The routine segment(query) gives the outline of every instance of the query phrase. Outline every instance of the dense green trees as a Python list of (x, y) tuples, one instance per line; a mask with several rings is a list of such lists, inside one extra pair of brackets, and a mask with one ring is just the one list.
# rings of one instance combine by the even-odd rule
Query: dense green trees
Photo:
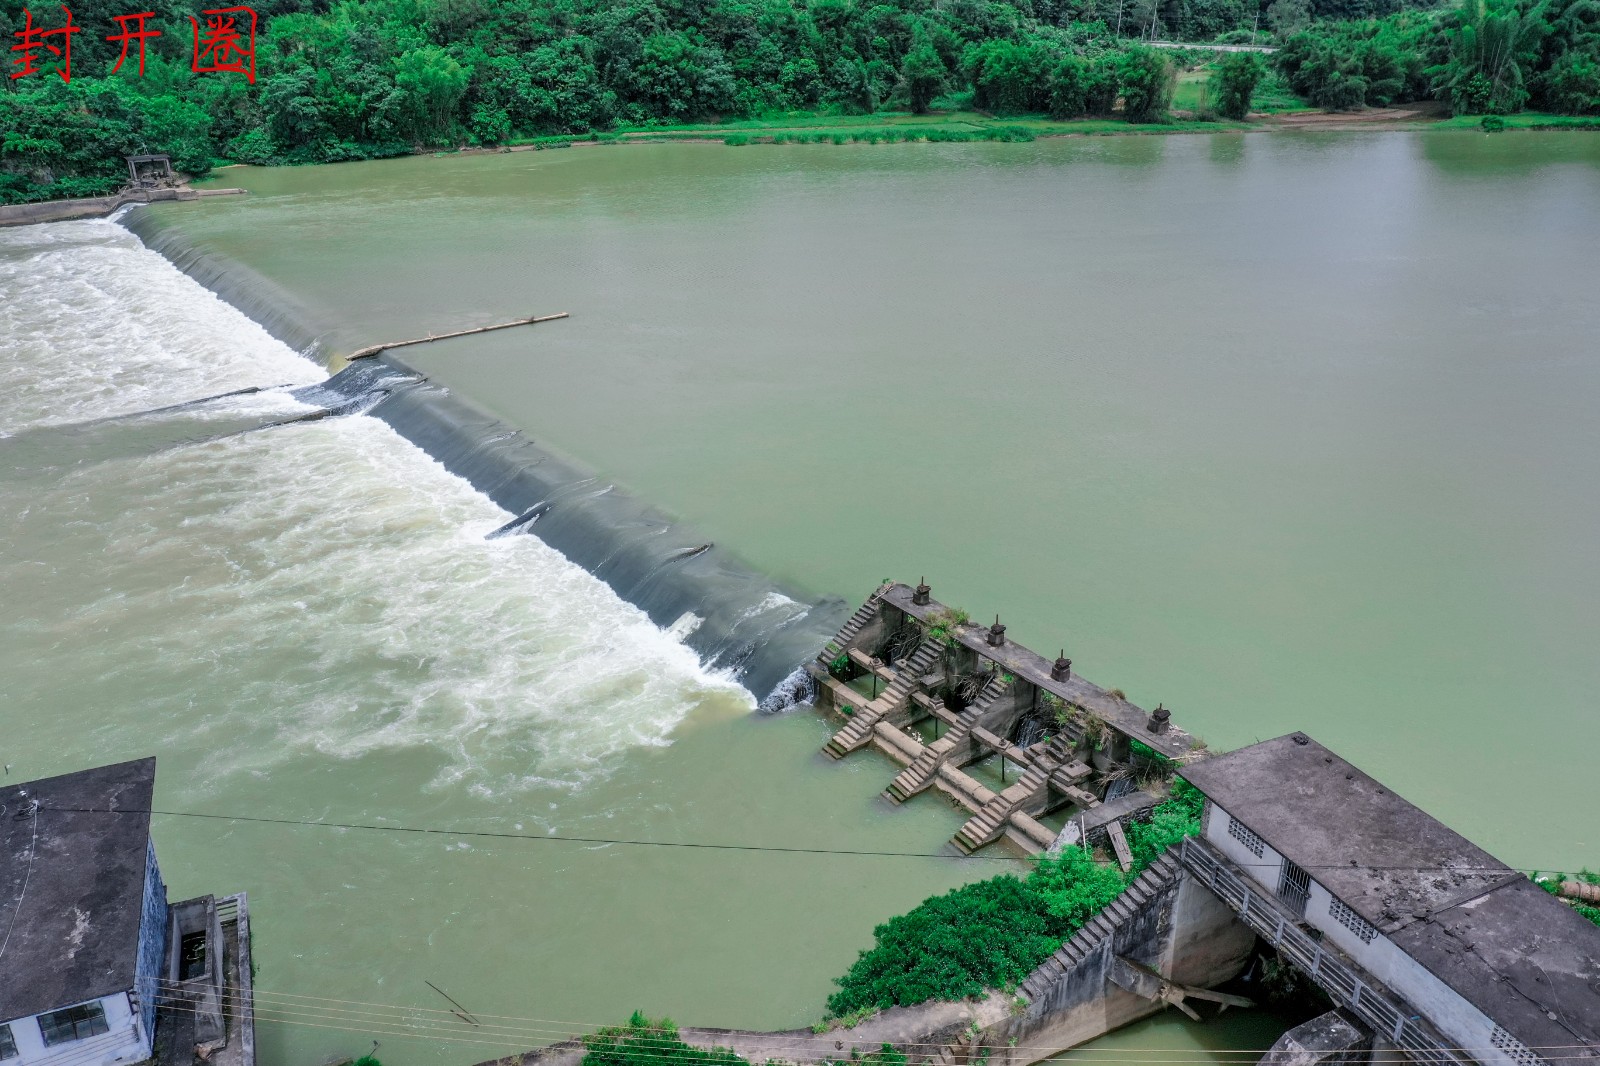
[(1291, 35), (1274, 58), (1293, 91), (1315, 105), (1332, 110), (1380, 106), (1426, 98), (1430, 92), (1424, 50), (1436, 19), (1428, 13), (1411, 12), (1382, 20), (1318, 25)]
[[(49, 73), (0, 81), (0, 200), (35, 199), (115, 189), (123, 172), (120, 155), (143, 150), (172, 152), (187, 172), (200, 173), (216, 158), (258, 163), (322, 162), (390, 155), (428, 147), (608, 130), (619, 126), (745, 117), (796, 109), (865, 113), (883, 109), (928, 110), (942, 93), (969, 94), (974, 106), (994, 114), (1047, 113), (1059, 118), (1120, 114), (1136, 123), (1159, 119), (1171, 103), (1173, 53), (1143, 48), (1129, 39), (1143, 33), (1194, 38), (1270, 25), (1284, 38), (1274, 62), (1293, 90), (1319, 107), (1350, 108), (1438, 96), (1462, 113), (1531, 107), (1571, 114), (1600, 113), (1600, 0), (1466, 0), (1459, 9), (1397, 11), (1399, 0), (884, 0), (258, 0), (257, 79), (189, 72), (187, 9), (177, 0), (155, 0), (154, 38), (142, 79), (132, 63), (108, 77), (120, 46), (104, 40), (121, 8), (115, 0), (82, 0), (71, 6), (84, 31), (74, 43), (74, 79), (69, 87)], [(1216, 82), (1222, 112), (1236, 115), (1249, 103), (1249, 62), (1228, 58)], [(0, 9), (0, 34), (15, 33), (17, 17)]]
[(1441, 12), (1409, 12), (1371, 21), (1315, 24), (1290, 36), (1274, 59), (1294, 91), (1320, 107), (1344, 109), (1430, 98), (1444, 100), (1456, 114), (1505, 114), (1529, 108), (1561, 114), (1600, 114), (1600, 3), (1595, 0), (1464, 0), (1458, 8)]

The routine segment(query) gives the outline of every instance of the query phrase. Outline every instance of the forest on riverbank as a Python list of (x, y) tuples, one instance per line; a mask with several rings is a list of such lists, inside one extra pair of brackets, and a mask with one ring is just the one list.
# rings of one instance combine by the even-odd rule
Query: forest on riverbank
[[(1595, 0), (1465, 0), (1457, 7), (1406, 10), (1398, 0), (883, 0), (264, 0), (255, 47), (255, 81), (234, 73), (191, 73), (188, 11), (174, 0), (158, 4), (141, 76), (135, 51), (112, 76), (122, 45), (103, 39), (116, 30), (114, 0), (75, 3), (72, 82), (56, 77), (53, 57), (41, 52), (36, 73), (0, 80), (0, 203), (112, 192), (125, 176), (124, 153), (169, 152), (179, 170), (199, 175), (222, 160), (264, 164), (329, 162), (534, 137), (795, 112), (852, 115), (968, 107), (994, 116), (1111, 117), (1144, 124), (1168, 115), (1178, 68), (1192, 54), (1148, 47), (1138, 37), (1277, 43), (1275, 56), (1232, 52), (1213, 61), (1206, 117), (1243, 117), (1267, 70), (1309, 105), (1337, 110), (1437, 98), (1458, 114), (1509, 114), (1526, 108), (1563, 114), (1600, 114), (1600, 3)], [(0, 31), (12, 38), (23, 31), (22, 12), (0, 9)]]

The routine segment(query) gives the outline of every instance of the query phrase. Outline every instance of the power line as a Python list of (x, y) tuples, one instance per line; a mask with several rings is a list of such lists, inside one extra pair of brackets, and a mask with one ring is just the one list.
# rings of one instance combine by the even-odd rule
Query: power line
[[(698, 841), (668, 841), (435, 827), (337, 822), (301, 819), (202, 812), (128, 808), (112, 810), (75, 807), (41, 808), (56, 813), (74, 813), (151, 815), (284, 826), (304, 826), (349, 830), (492, 839), (727, 851), (862, 857), (908, 858), (1002, 862), (1014, 865), (1021, 860), (1011, 856), (987, 855), (965, 855), (953, 852), (920, 852), (722, 843)], [(1512, 868), (1508, 866), (1477, 867), (1437, 864), (1416, 866), (1349, 864), (1301, 865), (1304, 870), (1340, 869), (1391, 872), (1434, 872), (1442, 870), (1463, 874), (1532, 873), (1538, 870)], [(1240, 867), (1279, 869), (1279, 863), (1242, 863), (1229, 859)]]
[(12, 916), (8, 924), (4, 940), (0, 942), (0, 957), (3, 957), (24, 903), (37, 853), (37, 838), (39, 805), (36, 799), (30, 803), (32, 830), (29, 848), (29, 856), (25, 874)]
[[(338, 1020), (341, 1014), (356, 1016), (365, 1015), (381, 1019), (374, 1025), (404, 1025), (412, 1035), (444, 1032), (462, 1035), (462, 1030), (454, 1027), (442, 1028), (431, 1023), (445, 1019), (425, 1019), (419, 1023), (405, 1018), (360, 1011), (349, 1011), (334, 1007), (323, 1008), (328, 1014), (309, 1013), (316, 1008), (311, 1004), (293, 1004), (288, 1007), (255, 1002), (256, 1009), (281, 1015), (285, 1018), (308, 1017), (329, 1021)], [(587, 1033), (607, 1026), (586, 1022), (552, 1022), (563, 1026), (578, 1026), (579, 1030), (508, 1026), (478, 1026), (482, 1035), (541, 1034), (545, 1045), (579, 1038)], [(811, 1047), (815, 1043), (796, 1033), (741, 1032), (728, 1034), (745, 1044), (767, 1045), (777, 1050)], [(281, 993), (257, 991), (258, 996), (316, 1000), (329, 1003), (352, 1003), (357, 1002)], [(985, 1048), (1057, 1052), (1053, 1046), (1006, 1045), (976, 1045)], [(901, 1049), (946, 1047), (950, 1042), (916, 1042), (890, 1041)], [(1220, 1049), (1216, 1052), (1196, 1051), (1207, 1056), (1215, 1054), (1262, 1055), (1267, 1049)], [(450, 1013), (437, 1008), (393, 1006), (386, 1008), (398, 1012), (437, 1014)], [(1531, 1049), (1538, 1051), (1587, 1050), (1593, 1045), (1576, 1044), (1572, 1045), (1543, 1045)], [(233, 1003), (243, 1003), (248, 997), (236, 990), (223, 992), (223, 998)], [(1490, 1050), (1490, 1048), (1445, 1048), (1454, 1052), (1470, 1053)], [(823, 1038), (836, 1033), (840, 1038), (849, 1034), (850, 1030), (835, 1030), (816, 1035)], [(547, 1019), (517, 1019), (507, 1016), (478, 1014), (486, 1018), (499, 1017), (530, 1021), (552, 1021)], [(1188, 1049), (1143, 1049), (1162, 1052), (1189, 1053)], [(178, 990), (182, 984), (161, 982)], [(1120, 1051), (1133, 1049), (1106, 1049)], [(464, 1035), (473, 1035), (469, 1030)]]
[[(1226, 1049), (1146, 1048), (1062, 1049), (1051, 1046), (966, 1044), (974, 1051), (1022, 1050), (1066, 1054), (1086, 1062), (1105, 1063), (1188, 1063), (1212, 1061), (1224, 1056), (1241, 1056), (1241, 1063), (1254, 1061), (1272, 1049)], [(536, 1050), (512, 1039), (479, 1039), (468, 1033), (436, 1027), (411, 1027), (400, 1021), (381, 1023), (405, 1028), (384, 1028), (379, 1025), (331, 1024), (326, 1021), (298, 1021), (299, 1013), (267, 1007), (265, 1016), (258, 1011), (255, 1020), (290, 1026), (325, 1029), (362, 1034), (433, 1040), (469, 1045)], [(809, 1058), (830, 1058), (826, 1053), (818, 1057), (816, 1043), (801, 1037), (770, 1045), (756, 1045), (766, 1053), (798, 1052)], [(1594, 1052), (1582, 1045), (1529, 1047), (1534, 1052), (1572, 1051), (1581, 1053), (1568, 1055), (1540, 1055), (1547, 1061), (1594, 1060)], [(629, 1057), (667, 1062), (680, 1060), (671, 1052), (633, 1049)], [(869, 1039), (866, 1044), (890, 1043), (898, 1049), (923, 1048), (940, 1049), (957, 1042), (919, 1044)], [(1401, 1064), (1417, 1061), (1398, 1050), (1395, 1058), (1373, 1058), (1372, 1063)], [(728, 1031), (730, 1042), (747, 1043), (766, 1034), (750, 1034)], [(1471, 1055), (1497, 1050), (1489, 1047), (1470, 1048), (1445, 1048), (1441, 1051)], [(170, 1002), (162, 1004), (164, 1010), (196, 1014), (200, 1009)], [(864, 1045), (837, 1041), (840, 1060), (850, 1057), (845, 1049)], [(569, 1034), (563, 1040), (547, 1041), (545, 1045), (581, 1039), (583, 1034)], [(830, 1034), (817, 1034), (823, 1041)], [(937, 1052), (920, 1052), (930, 1057)]]

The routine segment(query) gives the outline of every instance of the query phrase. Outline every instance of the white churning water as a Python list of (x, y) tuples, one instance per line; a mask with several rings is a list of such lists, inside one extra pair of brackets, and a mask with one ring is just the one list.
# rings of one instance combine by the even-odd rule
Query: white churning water
[[(52, 771), (149, 748), (193, 751), (203, 779), (188, 788), (219, 795), (230, 774), (265, 771), (308, 752), (344, 759), (382, 750), (419, 750), (428, 786), (465, 788), (482, 795), (541, 785), (575, 786), (603, 774), (627, 747), (665, 744), (675, 726), (700, 709), (736, 713), (754, 705), (742, 686), (704, 671), (693, 653), (600, 582), (534, 537), (484, 538), (511, 517), (375, 418), (357, 415), (150, 450), (111, 451), (46, 479), (28, 475), (26, 451), (0, 468), (0, 581), (10, 603), (0, 624), (0, 671), (9, 704), (31, 709), (34, 733), (67, 738)], [(234, 389), (320, 381), (322, 372), (111, 222), (82, 222), (0, 231), (0, 435), (134, 413)], [(281, 393), (263, 393), (184, 412), (188, 420), (254, 415), (279, 417), (309, 409)], [(149, 419), (117, 424), (134, 441)]]

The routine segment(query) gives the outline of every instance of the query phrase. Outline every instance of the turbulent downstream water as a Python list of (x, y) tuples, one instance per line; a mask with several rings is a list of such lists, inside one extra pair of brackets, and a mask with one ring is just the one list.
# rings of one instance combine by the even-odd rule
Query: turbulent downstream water
[[(372, 416), (256, 428), (317, 410), (282, 393), (255, 394), (144, 417), (121, 417), (251, 385), (317, 383), (325, 374), (108, 221), (1, 231), (0, 582), (0, 715), (12, 777), (40, 777), (113, 758), (159, 755), (158, 807), (167, 810), (588, 836), (901, 850), (942, 840), (952, 816), (931, 808), (888, 822), (871, 810), (880, 775), (810, 764), (826, 728), (806, 715), (755, 719), (751, 694), (536, 537), (485, 537), (512, 517)], [(894, 859), (821, 864), (810, 858), (400, 836), (159, 816), (155, 833), (174, 893), (249, 890), (258, 940), (265, 1063), (303, 1063), (384, 1040), (386, 1062), (475, 1061), (546, 1041), (572, 1025), (613, 1022), (637, 1007), (734, 1024), (795, 1025), (818, 1016), (822, 996), (879, 919), (993, 864)], [(482, 1013), (540, 1020), (492, 1036), (439, 1027), (429, 979)], [(401, 1036), (418, 1023), (434, 1026), (432, 1040)], [(326, 1009), (318, 998), (383, 1005)]]
[[(1600, 139), (1578, 135), (1383, 135), (1119, 138), (1014, 145), (755, 148), (685, 145), (224, 172), (252, 196), (150, 210), (110, 221), (0, 231), (0, 589), (0, 712), (13, 776), (39, 776), (113, 758), (158, 753), (164, 810), (590, 836), (922, 851), (946, 841), (960, 819), (933, 796), (892, 811), (873, 801), (893, 770), (876, 756), (820, 761), (827, 726), (808, 714), (751, 715), (768, 685), (840, 608), (886, 576), (928, 579), (947, 601), (1003, 614), (1014, 635), (1177, 715), (1220, 747), (1305, 727), (1518, 866), (1600, 864), (1584, 807), (1596, 746), (1593, 649), (1600, 635), (1597, 247), (1600, 243)], [(154, 830), (174, 892), (249, 890), (256, 918), (267, 1066), (365, 1050), (370, 1031), (386, 1064), (477, 1061), (643, 1009), (706, 1025), (804, 1025), (877, 922), (993, 863), (712, 852), (385, 834), (160, 816)], [(407, 352), (431, 384), (385, 369), (356, 389), (257, 392), (140, 417), (123, 417), (249, 386), (314, 385), (327, 351), (555, 309), (572, 320)], [(1265, 1047), (1271, 1020), (1245, 1011), (1202, 1031), (1163, 1018), (1105, 1042), (1121, 1052)], [(426, 980), (516, 1030), (489, 1035), (452, 1020)], [(528, 535), (488, 537), (553, 488), (560, 498)], [(380, 398), (377, 414), (275, 423)]]

